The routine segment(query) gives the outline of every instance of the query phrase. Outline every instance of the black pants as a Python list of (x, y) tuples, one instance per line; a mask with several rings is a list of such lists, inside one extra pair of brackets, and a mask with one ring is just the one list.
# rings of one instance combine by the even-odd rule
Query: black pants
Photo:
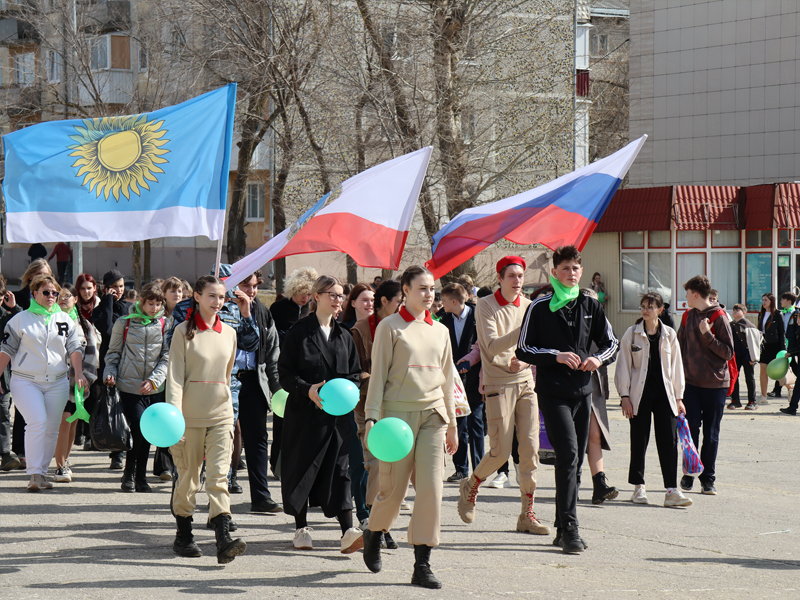
[(677, 471), (678, 453), (677, 430), (677, 418), (673, 413), (667, 397), (664, 391), (654, 393), (649, 390), (645, 389), (636, 414), (630, 421), (630, 437), (631, 453), (629, 469), (629, 483), (635, 485), (642, 485), (646, 482), (644, 478), (645, 466), (645, 457), (650, 437), (651, 414), (654, 428), (658, 454), (665, 488), (677, 488)]
[[(737, 366), (743, 371), (747, 389), (748, 403), (752, 403), (756, 402), (756, 385), (754, 373), (754, 365), (752, 365), (747, 361), (743, 360), (740, 362), (737, 356)], [(739, 386), (741, 378), (740, 376), (736, 381), (731, 395), (731, 399), (734, 404), (739, 404), (740, 402)]]
[(10, 416), (11, 394), (3, 394), (0, 398), (0, 454), (4, 455), (11, 453), (12, 437), (12, 426)]
[(453, 463), (459, 473), (469, 476), (469, 459), (471, 459), (473, 471), (484, 455), (484, 405), (481, 395), (476, 391), (466, 393), (472, 414), (457, 419), (458, 435), (459, 446), (457, 451), (453, 456)]
[[(174, 475), (174, 464), (168, 448), (163, 448), (159, 447), (155, 450), (153, 462), (153, 475), (157, 477), (166, 471)], [(160, 402), (165, 402), (165, 394), (163, 393), (151, 396), (151, 405)]]
[(67, 270), (69, 263), (68, 261), (57, 261), (57, 270), (58, 280), (60, 284), (65, 283)]
[(144, 437), (140, 428), (141, 416), (157, 396), (162, 402), (164, 398), (164, 392), (150, 396), (138, 395), (119, 391), (119, 395), (125, 417), (131, 430), (133, 441), (133, 449), (126, 452), (125, 470), (126, 474), (134, 474), (137, 480), (145, 480), (147, 473), (147, 465), (150, 449), (150, 444)]
[(241, 388), (239, 394), (239, 421), (241, 429), (243, 445), (246, 453), (251, 503), (262, 502), (272, 498), (268, 488), (269, 449), (268, 445), (269, 439), (267, 426), (268, 403), (258, 380), (258, 375), (256, 371), (240, 371), (237, 375), (241, 383)]
[(26, 424), (24, 418), (16, 406), (14, 407), (15, 415), (12, 432), (12, 451), (19, 456), (25, 456), (25, 426)]
[(581, 468), (588, 443), (591, 409), (590, 396), (568, 399), (539, 395), (539, 407), (544, 419), (546, 432), (555, 454), (556, 509), (555, 526), (559, 528), (568, 528), (577, 527), (577, 500), (578, 494), (577, 475)]
[(270, 449), (269, 461), (272, 471), (275, 475), (279, 475), (280, 471), (279, 463), (280, 457), (282, 434), (282, 428), (283, 418), (279, 417), (273, 413), (272, 419), (273, 427), (273, 432), (272, 441)]

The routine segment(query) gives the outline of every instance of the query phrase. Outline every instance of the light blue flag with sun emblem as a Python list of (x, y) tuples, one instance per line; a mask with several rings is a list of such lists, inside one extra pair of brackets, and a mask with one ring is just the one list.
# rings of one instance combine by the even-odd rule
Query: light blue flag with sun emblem
[(223, 237), (237, 85), (230, 84), (181, 104), (138, 115), (44, 122), (6, 135), (3, 139), (6, 160), (3, 186), (7, 217), (8, 242), (25, 243), (56, 241), (136, 241), (169, 236), (186, 237), (203, 235), (215, 241)]

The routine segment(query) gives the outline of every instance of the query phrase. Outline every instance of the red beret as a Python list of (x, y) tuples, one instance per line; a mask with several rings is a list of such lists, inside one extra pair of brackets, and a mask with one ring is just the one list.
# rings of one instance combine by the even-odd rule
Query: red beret
[(525, 271), (527, 267), (526, 262), (522, 257), (518, 256), (506, 256), (498, 261), (496, 268), (498, 274), (507, 266), (516, 264), (521, 266)]

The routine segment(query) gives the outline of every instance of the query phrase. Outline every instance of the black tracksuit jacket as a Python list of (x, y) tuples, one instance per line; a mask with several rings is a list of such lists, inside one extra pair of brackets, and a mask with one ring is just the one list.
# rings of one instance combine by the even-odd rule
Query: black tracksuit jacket
[[(576, 305), (579, 334), (576, 341), (567, 322), (564, 308), (552, 313), (549, 307), (552, 292), (534, 300), (528, 307), (521, 328), (516, 356), (520, 360), (537, 366), (535, 390), (537, 394), (567, 399), (574, 399), (587, 396), (592, 393), (591, 373), (572, 369), (556, 360), (559, 352), (573, 352), (583, 360), (594, 355), (606, 366), (616, 359), (619, 344), (607, 319), (601, 304), (595, 299), (579, 294)], [(593, 354), (589, 353), (593, 341), (599, 350)]]

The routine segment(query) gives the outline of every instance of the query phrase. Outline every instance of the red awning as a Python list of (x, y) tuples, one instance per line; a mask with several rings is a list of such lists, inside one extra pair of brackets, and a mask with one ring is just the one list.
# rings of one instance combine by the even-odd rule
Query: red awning
[(774, 197), (774, 228), (796, 228), (800, 227), (800, 184), (792, 183), (776, 184), (777, 192)]
[(604, 214), (595, 230), (596, 233), (637, 231), (661, 231), (670, 229), (670, 213), (672, 190), (671, 186), (650, 188), (627, 188), (616, 192)]
[(739, 188), (734, 186), (675, 186), (675, 199), (673, 207), (673, 218), (676, 230), (706, 230), (710, 229), (727, 230), (739, 229)]
[(775, 193), (775, 184), (767, 184), (763, 185), (749, 186), (742, 189), (745, 201), (744, 212), (744, 219), (743, 228), (755, 230), (762, 229), (771, 229), (773, 226), (773, 209)]

